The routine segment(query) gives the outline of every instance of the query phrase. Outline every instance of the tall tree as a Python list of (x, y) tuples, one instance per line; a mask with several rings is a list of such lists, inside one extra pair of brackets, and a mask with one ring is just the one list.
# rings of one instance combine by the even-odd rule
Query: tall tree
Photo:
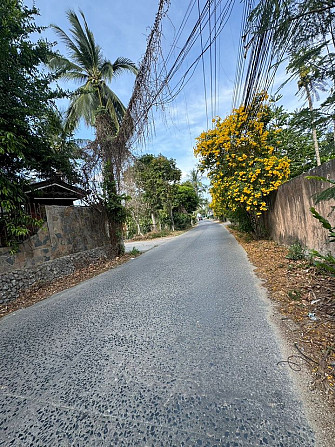
[(199, 170), (194, 168), (190, 172), (188, 176), (188, 180), (192, 185), (196, 193), (199, 200), (201, 199), (202, 192), (203, 193), (206, 189), (206, 188), (202, 182), (202, 180), (203, 176), (201, 174)]
[(22, 205), (25, 201), (24, 188), (33, 174), (44, 178), (59, 170), (68, 177), (74, 174), (73, 166), (70, 161), (69, 145), (60, 145), (56, 148), (54, 141), (54, 135), (58, 132), (54, 118), (56, 113), (54, 108), (53, 101), (58, 94), (50, 88), (50, 83), (53, 78), (40, 70), (51, 56), (51, 47), (46, 41), (41, 39), (34, 43), (30, 40), (30, 34), (43, 31), (34, 23), (34, 17), (39, 11), (35, 8), (26, 8), (20, 0), (3, 0), (0, 4), (0, 158), (0, 208), (1, 212), (0, 221), (2, 243), (12, 243), (16, 236), (27, 234), (31, 219), (24, 213)]
[(136, 65), (130, 60), (124, 57), (118, 57), (113, 64), (103, 57), (102, 49), (95, 41), (94, 36), (87, 24), (84, 14), (80, 12), (83, 24), (74, 11), (68, 10), (67, 15), (70, 25), (70, 36), (58, 26), (52, 25), (54, 29), (66, 46), (69, 53), (69, 58), (60, 55), (56, 55), (50, 59), (49, 64), (51, 68), (57, 70), (58, 76), (67, 80), (72, 80), (81, 84), (79, 88), (73, 93), (70, 105), (67, 114), (67, 125), (72, 129), (78, 125), (79, 120), (83, 118), (88, 126), (96, 126), (96, 112), (102, 108), (108, 112), (114, 127), (114, 134), (116, 134), (125, 112), (125, 107), (119, 98), (110, 88), (107, 83), (127, 70), (137, 75)]
[[(318, 75), (320, 80), (327, 81), (334, 87), (335, 77), (335, 66), (334, 62), (335, 46), (334, 21), (335, 17), (335, 5), (333, 1), (325, 0), (259, 0), (249, 16), (243, 31), (241, 46), (248, 42), (246, 47), (250, 55), (244, 91), (244, 100), (248, 103), (252, 102), (252, 98), (261, 90), (268, 90), (278, 67), (282, 63), (290, 62), (290, 55), (300, 53), (299, 61), (300, 67), (307, 66), (318, 56)], [(325, 119), (332, 121), (334, 114), (334, 104), (335, 98), (334, 91), (330, 91), (323, 110)], [(245, 7), (248, 14), (251, 3), (245, 0)]]
[(57, 25), (52, 26), (66, 46), (70, 55), (69, 59), (59, 55), (52, 57), (49, 62), (49, 66), (57, 71), (58, 77), (83, 83), (73, 94), (67, 114), (67, 127), (74, 130), (82, 117), (87, 125), (95, 126), (96, 136), (95, 142), (91, 146), (94, 151), (98, 153), (102, 161), (103, 187), (104, 194), (101, 198), (108, 216), (111, 241), (111, 245), (115, 247), (118, 254), (123, 251), (122, 230), (122, 224), (126, 214), (122, 206), (123, 197), (118, 195), (118, 188), (122, 166), (128, 154), (127, 148), (123, 147), (121, 151), (114, 148), (113, 139), (118, 134), (119, 127), (125, 113), (125, 107), (117, 96), (110, 88), (107, 83), (124, 71), (129, 71), (137, 75), (137, 69), (134, 63), (128, 59), (119, 56), (113, 64), (104, 58), (100, 46), (96, 44), (93, 33), (88, 26), (84, 14), (80, 12), (82, 23), (74, 11), (70, 10), (66, 13), (70, 23), (70, 31), (71, 37)]

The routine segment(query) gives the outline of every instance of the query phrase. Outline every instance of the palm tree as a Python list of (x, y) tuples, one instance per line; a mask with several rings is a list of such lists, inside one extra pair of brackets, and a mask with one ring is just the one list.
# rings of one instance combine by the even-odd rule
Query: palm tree
[(202, 182), (202, 177), (199, 170), (197, 169), (192, 169), (189, 174), (188, 176), (188, 180), (192, 185), (199, 199), (201, 199), (201, 195), (206, 189), (206, 188)]
[(71, 25), (70, 31), (71, 37), (57, 25), (51, 25), (65, 44), (70, 55), (69, 59), (60, 55), (53, 56), (49, 62), (50, 68), (57, 70), (59, 77), (69, 80), (73, 80), (82, 84), (73, 94), (67, 113), (66, 125), (68, 129), (73, 130), (77, 127), (82, 117), (87, 125), (96, 126), (96, 115), (99, 110), (105, 110), (113, 122), (114, 134), (116, 134), (125, 112), (125, 107), (115, 93), (106, 85), (115, 77), (128, 70), (136, 75), (138, 71), (135, 64), (129, 59), (122, 57), (117, 58), (113, 64), (103, 57), (101, 48), (96, 43), (92, 32), (88, 27), (83, 11), (79, 11), (83, 22), (83, 26), (74, 10), (68, 10), (67, 16)]
[(319, 95), (318, 91), (326, 91), (326, 84), (321, 73), (319, 68), (320, 62), (320, 56), (309, 56), (307, 61), (306, 58), (306, 54), (308, 54), (307, 48), (302, 48), (299, 52), (290, 54), (290, 62), (287, 67), (287, 71), (292, 73), (290, 79), (295, 76), (298, 80), (298, 90), (302, 95), (307, 97), (308, 107), (311, 117), (310, 123), (314, 145), (316, 160), (318, 167), (321, 163), (319, 145), (317, 137), (317, 129), (313, 116), (315, 112), (313, 105), (313, 95), (318, 101)]
[(122, 224), (124, 217), (122, 202), (122, 196), (117, 195), (117, 182), (120, 175), (121, 167), (127, 152), (127, 147), (122, 150), (113, 146), (113, 141), (117, 134), (126, 109), (120, 100), (107, 84), (114, 77), (127, 70), (137, 75), (138, 71), (134, 63), (128, 59), (119, 56), (113, 64), (103, 57), (101, 48), (96, 44), (92, 31), (88, 27), (84, 14), (80, 10), (83, 26), (74, 10), (68, 10), (67, 16), (71, 25), (70, 30), (71, 38), (60, 27), (53, 25), (54, 29), (66, 46), (70, 55), (70, 60), (58, 54), (52, 57), (49, 62), (50, 68), (57, 70), (57, 74), (65, 79), (73, 80), (82, 84), (73, 94), (67, 114), (66, 121), (66, 129), (72, 131), (77, 127), (82, 117), (87, 125), (95, 126), (96, 138), (92, 145), (100, 156), (103, 162), (102, 173), (104, 180), (102, 186), (104, 192), (102, 200), (108, 218), (110, 238), (112, 247), (117, 249), (117, 254), (123, 253)]

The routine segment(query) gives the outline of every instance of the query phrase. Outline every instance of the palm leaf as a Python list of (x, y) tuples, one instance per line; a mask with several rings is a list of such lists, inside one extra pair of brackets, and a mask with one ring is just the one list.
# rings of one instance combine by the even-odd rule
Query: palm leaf
[(114, 76), (118, 75), (124, 72), (125, 71), (130, 71), (136, 75), (137, 75), (138, 71), (138, 70), (136, 66), (132, 61), (128, 59), (123, 57), (118, 57), (120, 58), (117, 58), (113, 65)]
[(329, 179), (325, 177), (319, 176), (305, 176), (306, 179), (311, 179), (327, 182), (335, 185), (335, 180)]
[(97, 66), (96, 62), (100, 56), (96, 53), (99, 53), (99, 48), (93, 43), (93, 47), (84, 31), (77, 15), (74, 11), (70, 10), (67, 13), (68, 18), (72, 26), (70, 29), (76, 43), (76, 48), (80, 51), (76, 52), (76, 56), (78, 60), (87, 70), (93, 66)]
[(66, 58), (59, 55), (51, 57), (48, 63), (50, 70), (57, 70), (57, 76), (67, 79), (77, 80), (84, 83), (87, 81), (87, 74), (83, 72), (80, 66), (75, 64)]
[(114, 75), (118, 75), (125, 71), (129, 71), (135, 74), (138, 72), (136, 65), (129, 59), (121, 57), (117, 58), (113, 65), (109, 60), (103, 59), (101, 49), (95, 42), (94, 36), (92, 32), (89, 28), (85, 16), (81, 10), (79, 16), (72, 10), (68, 10), (67, 15), (70, 25), (70, 38), (62, 29), (53, 24), (53, 28), (65, 44), (70, 54), (70, 60), (61, 56), (56, 56), (50, 59), (50, 67), (59, 71), (58, 75), (66, 79), (78, 81), (85, 84), (74, 92), (67, 114), (66, 126), (73, 131), (82, 117), (88, 125), (95, 126), (95, 116), (97, 112), (101, 107), (106, 108), (117, 129), (123, 118), (126, 109), (119, 98), (107, 85), (105, 81), (111, 81)]
[(326, 189), (321, 192), (314, 195), (313, 194), (314, 203), (317, 204), (321, 202), (322, 201), (327, 201), (335, 198), (335, 180), (327, 179), (326, 177), (318, 176), (307, 176), (304, 178), (309, 179), (313, 179), (315, 180), (327, 182), (333, 185), (334, 185)]
[(113, 77), (114, 73), (114, 70), (113, 65), (110, 61), (106, 60), (104, 60), (102, 64), (99, 68), (100, 68), (101, 76), (104, 79), (108, 81), (111, 81)]
[(70, 50), (72, 58), (77, 62), (81, 63), (80, 51), (79, 49), (71, 39), (61, 28), (56, 25), (50, 25), (59, 36), (69, 50)]
[(95, 42), (94, 36), (92, 32), (88, 27), (86, 19), (83, 12), (81, 10), (80, 13), (83, 19), (85, 28), (87, 41), (91, 52), (91, 59), (95, 66), (99, 66), (102, 58), (101, 49)]
[(317, 204), (322, 201), (327, 201), (333, 199), (335, 199), (335, 186), (331, 186), (333, 187), (330, 187), (318, 194), (314, 196), (314, 203)]
[(66, 123), (66, 127), (71, 130), (74, 130), (78, 125), (81, 118), (83, 118), (85, 122), (88, 126), (94, 126), (95, 120), (95, 112), (99, 106), (98, 97), (97, 99), (96, 90), (92, 86), (90, 82), (87, 82), (85, 86), (80, 88), (75, 91), (71, 100), (69, 108), (67, 112)]
[[(102, 85), (102, 89), (103, 101), (111, 115), (115, 114), (117, 118), (119, 124), (121, 124), (124, 114), (126, 109), (122, 102), (114, 92), (104, 83)], [(112, 112), (114, 108), (115, 112)]]

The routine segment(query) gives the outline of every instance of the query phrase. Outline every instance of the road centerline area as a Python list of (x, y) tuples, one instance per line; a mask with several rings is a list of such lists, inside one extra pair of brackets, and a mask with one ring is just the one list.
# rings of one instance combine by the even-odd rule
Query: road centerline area
[(130, 262), (53, 296), (46, 300), (2, 319), (1, 370), (2, 420), (0, 446), (209, 446), (315, 446), (314, 435), (304, 415), (302, 406), (285, 367), (276, 364), (282, 359), (277, 339), (267, 319), (267, 305), (262, 291), (243, 250), (223, 226), (215, 222), (203, 221), (196, 228), (145, 253)]

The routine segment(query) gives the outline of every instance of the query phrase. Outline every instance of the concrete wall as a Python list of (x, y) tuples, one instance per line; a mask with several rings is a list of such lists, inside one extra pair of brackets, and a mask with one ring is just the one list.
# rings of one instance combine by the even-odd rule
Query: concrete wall
[(0, 273), (9, 272), (15, 270), (34, 267), (49, 261), (55, 259), (75, 253), (89, 250), (108, 245), (109, 241), (107, 221), (103, 214), (92, 208), (86, 207), (80, 207), (46, 206), (46, 211), (47, 221), (39, 231), (33, 236), (22, 243), (17, 254), (11, 255), (8, 248), (0, 248)]
[(335, 200), (331, 200), (314, 205), (313, 196), (331, 185), (329, 183), (305, 179), (307, 175), (321, 176), (326, 178), (335, 179), (335, 158), (331, 161), (309, 171), (295, 178), (284, 184), (274, 193), (269, 198), (269, 211), (261, 217), (261, 220), (272, 239), (282, 244), (290, 245), (298, 241), (307, 248), (311, 249), (315, 249), (324, 254), (331, 253), (335, 256), (335, 243), (329, 243), (328, 231), (323, 228), (318, 220), (314, 218), (310, 211), (310, 207), (315, 206), (315, 208), (320, 214), (328, 219), (333, 226), (335, 225), (335, 210), (331, 208), (335, 206)]

